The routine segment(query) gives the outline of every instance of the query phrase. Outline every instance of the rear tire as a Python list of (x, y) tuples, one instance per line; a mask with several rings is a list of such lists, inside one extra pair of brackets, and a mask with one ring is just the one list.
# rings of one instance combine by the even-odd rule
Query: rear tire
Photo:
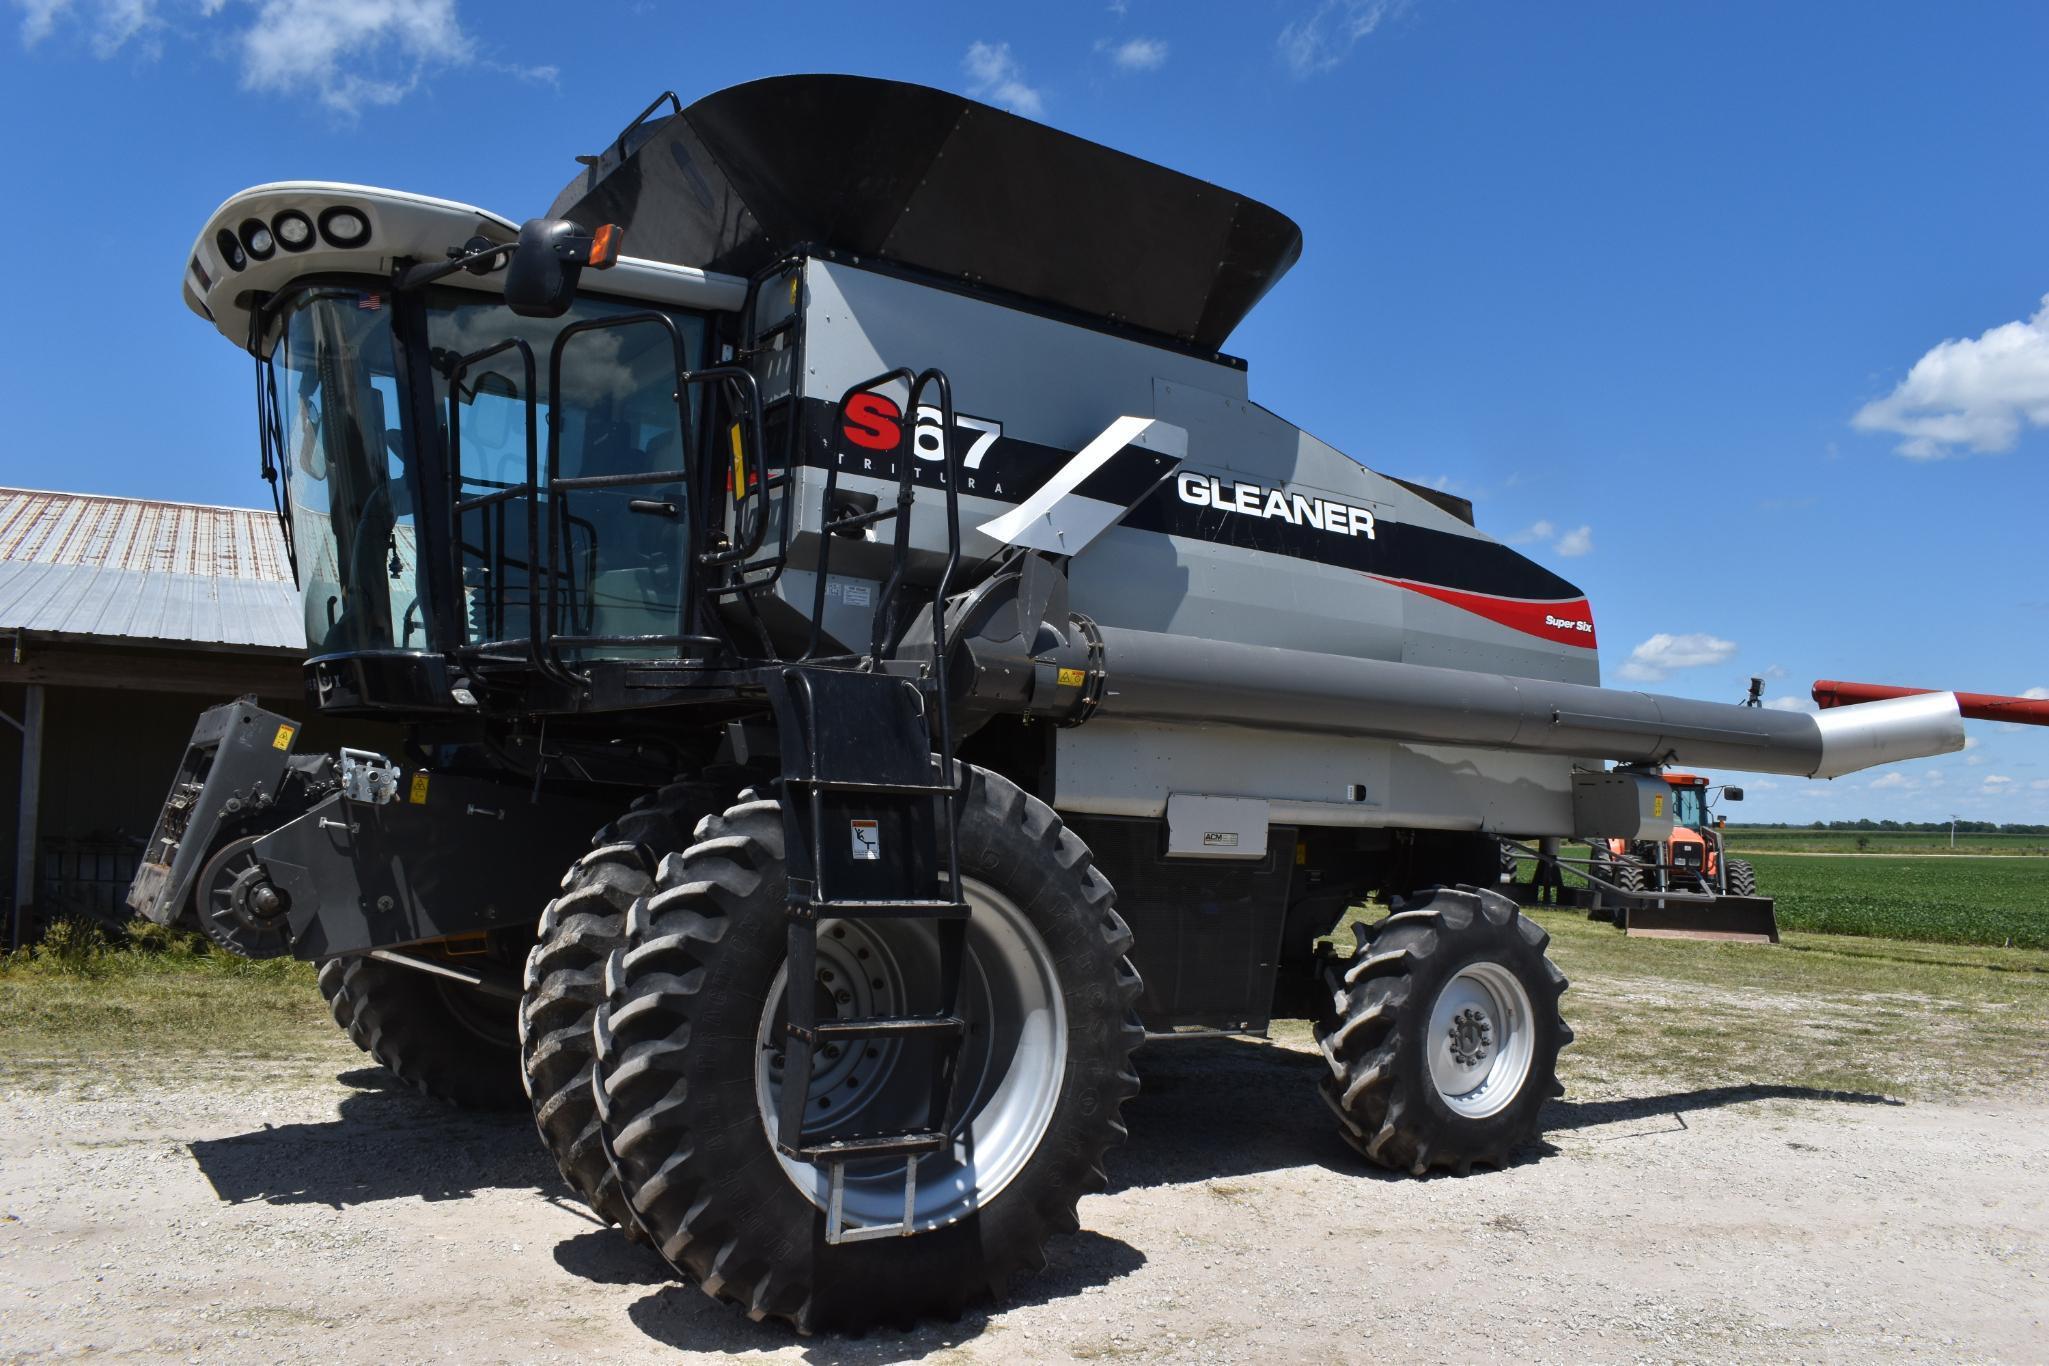
[(1332, 1072), (1320, 1085), (1347, 1142), (1374, 1163), (1420, 1176), (1435, 1167), (1466, 1174), (1475, 1163), (1505, 1167), (1516, 1147), (1539, 1136), (1542, 1105), (1563, 1091), (1555, 1076), (1558, 1051), (1573, 1038), (1557, 1007), (1567, 981), (1546, 958), (1547, 933), (1499, 893), (1468, 888), (1434, 888), (1371, 927), (1354, 925), (1359, 947), (1351, 960), (1333, 962), (1324, 969), (1333, 1008), (1315, 1034)]
[(1750, 861), (1741, 859), (1729, 859), (1728, 864), (1728, 891), (1730, 895), (1749, 896), (1756, 895), (1757, 882), (1754, 866)]
[(319, 967), (318, 982), (334, 1020), (355, 1044), (412, 1089), (467, 1109), (513, 1109), (524, 1103), (517, 1044), (516, 1003), (425, 972), (364, 957), (329, 959)]
[[(974, 1125), (974, 1163), (951, 1151), (922, 1158), (917, 1186), (922, 1227), (929, 1184), (937, 1215), (916, 1234), (828, 1245), (817, 1190), (822, 1170), (781, 1156), (771, 1141), (777, 1010), (787, 946), (782, 803), (752, 794), (702, 827), (698, 845), (661, 863), (658, 893), (633, 908), (627, 948), (607, 967), (608, 1003), (597, 1024), (599, 1110), (616, 1167), (641, 1225), (677, 1272), (756, 1318), (784, 1319), (803, 1332), (910, 1324), (925, 1316), (956, 1318), (973, 1298), (1004, 1295), (1011, 1277), (1043, 1268), (1048, 1237), (1078, 1229), (1078, 1197), (1105, 1188), (1103, 1153), (1126, 1136), (1120, 1109), (1139, 1087), (1129, 1057), (1144, 1035), (1133, 1008), (1141, 985), (1126, 956), (1133, 940), (1086, 848), (1046, 806), (1002, 778), (971, 767), (959, 825), (961, 868), (973, 906), (961, 1007), (971, 1026), (962, 1048), (958, 1136)], [(891, 1087), (895, 1043), (847, 1059), (843, 1111), (864, 1116), (852, 1133), (894, 1130)], [(911, 962), (877, 927), (908, 922), (847, 921), (832, 953), (855, 946), (879, 996), (895, 992), (884, 962)], [(1027, 946), (1025, 976), (1050, 994), (1031, 1012), (976, 1007), (1010, 998), (1011, 944)], [(850, 1209), (858, 1182), (903, 1189), (903, 1162), (880, 1161), (847, 1172)], [(821, 984), (829, 978), (826, 934), (821, 932)], [(1025, 1084), (1040, 1076), (1054, 1078), (1044, 1092)]]
[(544, 909), (528, 959), (517, 1023), (523, 1076), (537, 1128), (565, 1181), (599, 1218), (623, 1228), (636, 1241), (643, 1240), (603, 1148), (591, 1086), (593, 1062), (592, 1023), (604, 999), (603, 967), (612, 952), (624, 945), (627, 912), (635, 899), (654, 891), (653, 872), (665, 855), (686, 849), (702, 818), (724, 809), (738, 784), (737, 775), (730, 785), (713, 780), (672, 784), (645, 796), (594, 838), (593, 847), (564, 877), (560, 894)]
[[(1610, 879), (1615, 885), (1625, 891), (1643, 892), (1647, 885), (1646, 870), (1640, 861), (1632, 855), (1623, 855), (1612, 863)], [(1626, 930), (1631, 902), (1618, 901), (1613, 908), (1611, 919), (1617, 928)]]

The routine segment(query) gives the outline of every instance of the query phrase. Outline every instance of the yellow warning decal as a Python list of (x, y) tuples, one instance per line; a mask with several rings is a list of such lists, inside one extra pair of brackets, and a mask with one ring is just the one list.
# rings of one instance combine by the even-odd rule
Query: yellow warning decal
[(1086, 681), (1086, 675), (1083, 669), (1063, 667), (1058, 670), (1058, 685), (1063, 687), (1072, 686), (1080, 686)]
[(1664, 795), (1660, 794), (1653, 797), (1652, 815), (1654, 819), (1662, 819), (1664, 810), (1665, 800)]
[(289, 750), (295, 733), (295, 727), (289, 724), (281, 724), (276, 731), (272, 744), (273, 748), (280, 751)]
[(1308, 845), (1304, 842), (1298, 842), (1295, 851), (1295, 862), (1297, 866), (1306, 866), (1308, 861)]
[(428, 796), (429, 775), (424, 772), (414, 774), (411, 780), (409, 792), (409, 799), (412, 804), (426, 804)]

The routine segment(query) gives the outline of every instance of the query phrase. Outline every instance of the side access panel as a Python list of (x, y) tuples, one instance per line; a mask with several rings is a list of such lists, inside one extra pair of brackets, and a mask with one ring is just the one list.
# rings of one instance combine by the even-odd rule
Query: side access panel
[(626, 806), (626, 797), (596, 801), (544, 792), (536, 803), (530, 785), (455, 774), (417, 772), (401, 777), (397, 799), (384, 804), (358, 803), (338, 794), (261, 839), (254, 850), (287, 898), (293, 955), (308, 961), (535, 922), (569, 866), (591, 847), (591, 835)]
[(1117, 908), (1135, 934), (1134, 962), (1146, 985), (1139, 1009), (1148, 1031), (1188, 1028), (1259, 1032), (1269, 1023), (1297, 831), (1293, 827), (1271, 826), (1264, 856), (1252, 861), (1168, 857), (1166, 824), (1157, 820), (1065, 815), (1068, 826), (1087, 843), (1099, 868), (1117, 891)]

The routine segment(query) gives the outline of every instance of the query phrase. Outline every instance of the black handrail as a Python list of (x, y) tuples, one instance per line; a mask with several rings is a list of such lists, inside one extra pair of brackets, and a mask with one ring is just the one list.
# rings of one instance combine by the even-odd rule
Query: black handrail
[[(543, 668), (538, 635), (538, 596), (534, 566), (539, 539), (537, 366), (530, 344), (523, 338), (513, 337), (457, 359), (448, 376), (449, 437), (448, 496), (457, 523), (450, 540), (455, 581), (459, 586), (462, 578), (460, 520), (465, 511), (498, 506), (523, 493), (527, 496), (528, 548), (528, 656), (531, 664)], [(524, 400), (526, 445), (525, 482), (473, 499), (461, 498), (461, 379), (471, 367), (506, 351), (515, 349), (520, 353), (524, 375)], [(493, 619), (498, 629), (503, 629), (505, 610), (503, 579), (503, 512), (498, 513), (499, 565), (492, 572)]]
[[(584, 678), (558, 664), (553, 654), (560, 614), (560, 576), (551, 570), (561, 560), (564, 523), (571, 520), (566, 510), (566, 494), (576, 488), (614, 488), (650, 484), (680, 482), (689, 487), (688, 469), (601, 476), (557, 477), (562, 429), (551, 407), (547, 458), (549, 502), (548, 552), (550, 566), (547, 605), (547, 644), (539, 661), (544, 669), (559, 670), (573, 686), (583, 686)], [(676, 387), (672, 396), (677, 409), (679, 444), (687, 452), (692, 428), (685, 393), (690, 384), (686, 347), (674, 320), (665, 313), (646, 311), (578, 321), (562, 329), (552, 343), (548, 384), (552, 402), (560, 402), (563, 354), (569, 340), (586, 332), (646, 324), (660, 327), (670, 339)], [(682, 629), (696, 610), (696, 573), (687, 558), (678, 600), (678, 632), (673, 636), (648, 639), (647, 644), (718, 644), (718, 638), (692, 634)], [(559, 636), (564, 642), (592, 642), (595, 637)]]
[[(825, 482), (821, 500), (821, 519), (809, 637), (800, 661), (817, 657), (821, 638), (833, 534), (837, 525), (832, 519), (834, 493), (837, 489), (838, 464), (831, 456), (844, 429), (847, 406), (853, 397), (899, 381), (914, 390), (919, 377), (907, 367), (899, 367), (850, 386), (838, 399), (829, 431)], [(894, 451), (900, 475), (899, 495), (895, 508), (861, 516), (863, 526), (893, 517), (899, 520), (899, 546), (912, 499), (909, 483), (910, 436), (914, 428), (914, 413), (907, 411)]]

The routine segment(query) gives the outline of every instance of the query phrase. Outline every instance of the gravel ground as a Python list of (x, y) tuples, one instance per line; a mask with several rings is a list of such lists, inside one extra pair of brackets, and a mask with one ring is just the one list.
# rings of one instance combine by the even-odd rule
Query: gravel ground
[(1201, 1361), (1404, 1359), (2043, 1359), (2048, 1338), (2049, 1107), (2038, 1099), (1946, 1106), (1749, 1088), (1577, 1098), (1553, 1105), (1549, 1145), (1506, 1171), (1418, 1181), (1376, 1175), (1339, 1143), (1312, 1089), (1319, 1061), (1297, 1047), (1220, 1040), (1152, 1045), (1110, 1193), (1083, 1201), (1084, 1232), (1055, 1242), (1051, 1266), (1004, 1309), (902, 1335), (807, 1339), (745, 1318), (670, 1280), (657, 1259), (592, 1224), (564, 1194), (525, 1119), (463, 1115), (401, 1091), (342, 1044), (313, 1062), (249, 1064), (205, 1057), (144, 1070), (0, 1070), (0, 1360), (105, 1354), (212, 1361), (536, 1361), (572, 1354), (638, 1361), (694, 1352), (830, 1361), (1126, 1358)]

